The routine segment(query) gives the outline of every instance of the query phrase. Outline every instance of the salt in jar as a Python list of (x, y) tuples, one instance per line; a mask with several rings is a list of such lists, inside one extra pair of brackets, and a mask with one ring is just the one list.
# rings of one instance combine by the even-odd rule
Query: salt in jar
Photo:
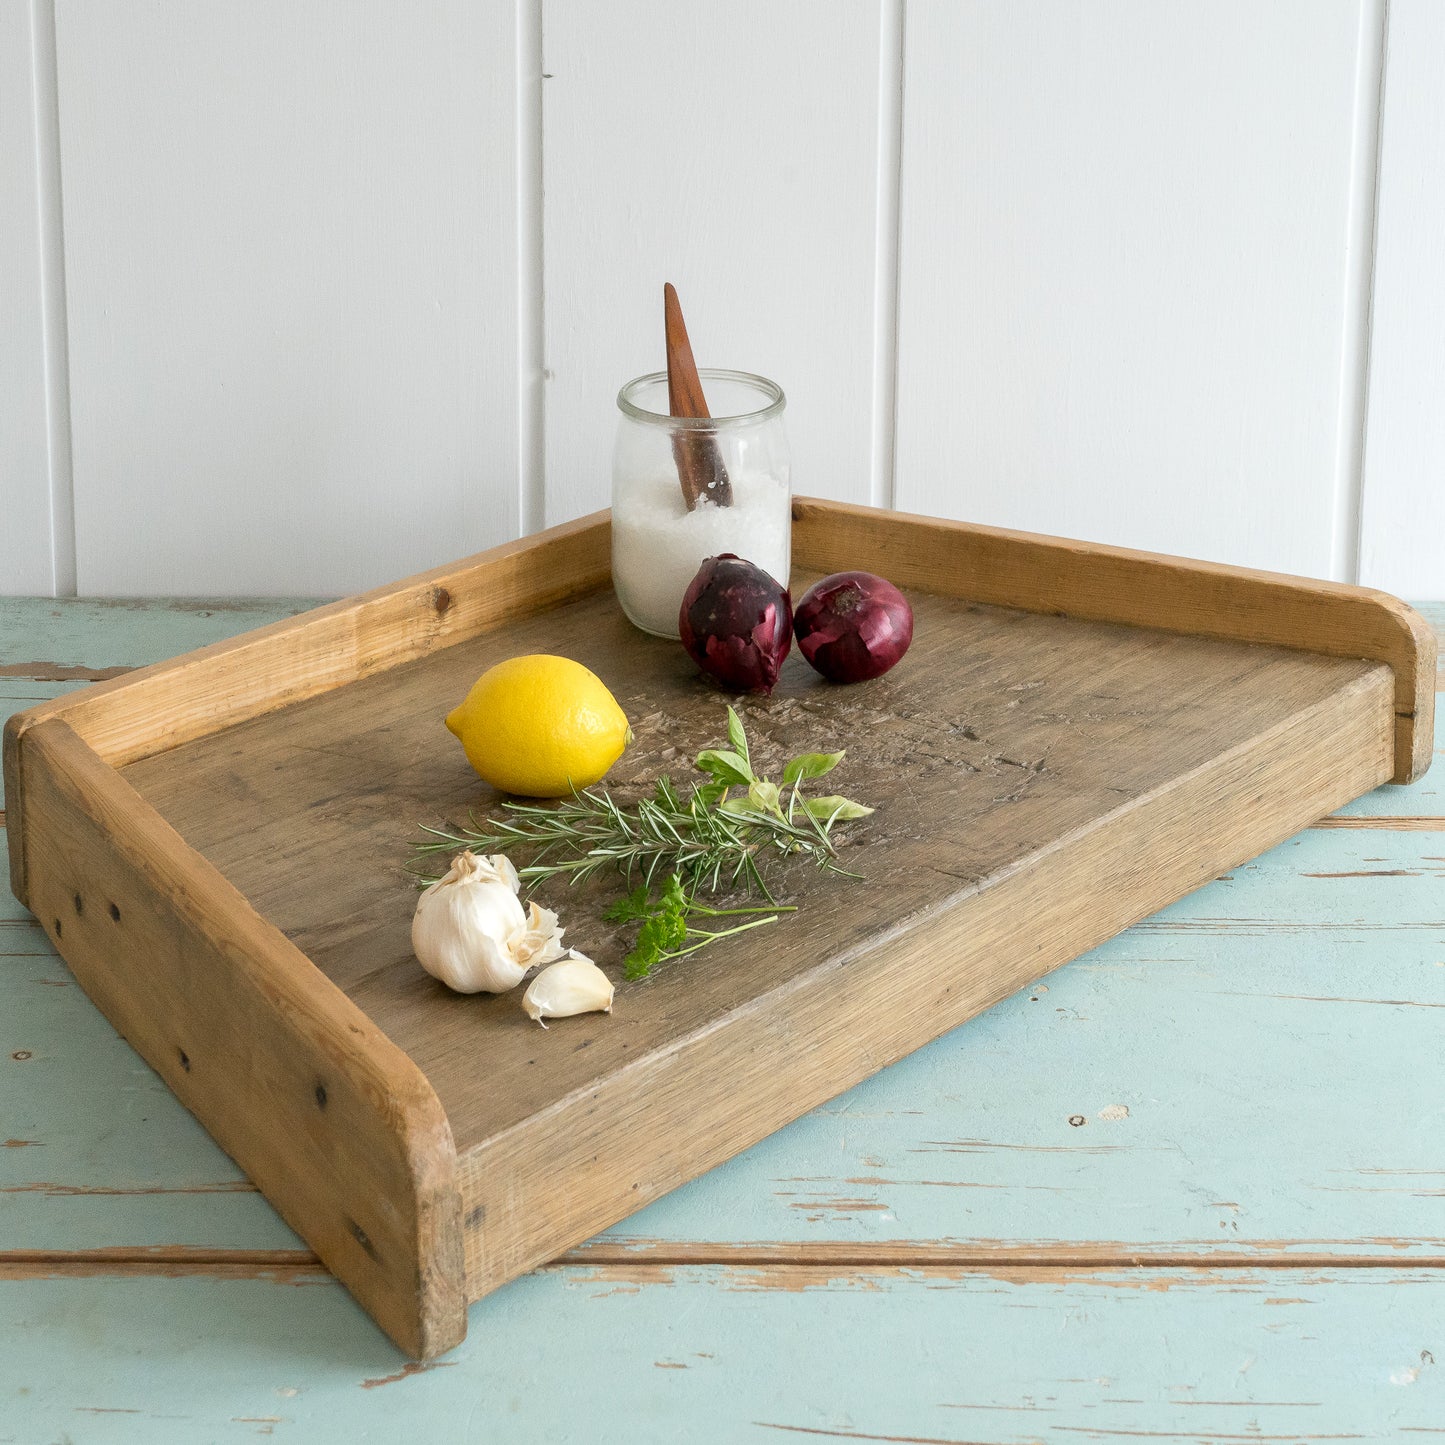
[[(706, 558), (730, 552), (757, 565), (786, 587), (789, 583), (791, 522), (790, 459), (782, 418), (786, 398), (775, 382), (761, 376), (732, 370), (700, 369), (699, 375), (712, 417), (696, 418), (669, 416), (666, 372), (652, 373), (628, 382), (618, 394), (619, 421), (613, 461), (612, 510), (612, 566), (614, 589), (625, 614), (640, 630), (676, 639), (681, 598)], [(690, 458), (707, 457), (709, 482), (690, 508), (683, 482)]]

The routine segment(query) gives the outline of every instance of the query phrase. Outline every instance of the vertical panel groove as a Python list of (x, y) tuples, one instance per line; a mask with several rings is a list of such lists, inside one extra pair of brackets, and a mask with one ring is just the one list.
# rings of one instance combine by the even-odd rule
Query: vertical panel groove
[(39, 214), (46, 423), (50, 502), (52, 596), (76, 596), (77, 580), (68, 344), (68, 331), (61, 176), (55, 0), (32, 0), (31, 20), (33, 77), (36, 112), (36, 168)]
[(898, 357), (898, 319), (904, 66), (904, 33), (907, 0), (882, 0), (879, 10), (878, 110), (873, 373), (873, 450), (869, 499), (874, 506), (895, 506), (895, 440)]
[(516, 73), (518, 354), (518, 442), (519, 534), (528, 535), (545, 526), (546, 500), (545, 473), (545, 427), (546, 381), (545, 372), (542, 131), (543, 123), (543, 41), (542, 0), (516, 0)]
[(1365, 437), (1367, 420), (1378, 199), (1378, 182), (1388, 31), (1388, 0), (1362, 0), (1360, 21), (1352, 157), (1350, 221), (1346, 266), (1332, 576), (1338, 581), (1359, 581), (1363, 502)]

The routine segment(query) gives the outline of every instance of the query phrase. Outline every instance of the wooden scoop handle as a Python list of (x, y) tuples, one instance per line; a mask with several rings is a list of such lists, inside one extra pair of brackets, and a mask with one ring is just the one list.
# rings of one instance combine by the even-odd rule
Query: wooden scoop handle
[[(671, 283), (664, 283), (664, 313), (670, 414), (677, 417), (706, 418), (710, 415), (702, 388), (677, 294)], [(705, 433), (679, 432), (673, 437), (673, 449), (683, 493), (690, 511), (705, 497), (714, 505), (729, 506), (733, 500), (731, 484), (714, 437)]]

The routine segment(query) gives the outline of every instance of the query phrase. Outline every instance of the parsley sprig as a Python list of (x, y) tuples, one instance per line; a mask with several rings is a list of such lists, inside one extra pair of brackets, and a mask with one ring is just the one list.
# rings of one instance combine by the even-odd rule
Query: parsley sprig
[[(641, 922), (634, 944), (624, 961), (626, 979), (633, 982), (647, 977), (657, 964), (689, 955), (721, 939), (778, 921), (779, 913), (797, 911), (793, 906), (749, 907), (719, 909), (703, 903), (685, 891), (678, 873), (671, 874), (657, 897), (651, 896), (647, 883), (639, 884), (631, 893), (613, 903), (603, 914), (604, 921), (616, 923)], [(716, 918), (743, 915), (761, 915), (729, 928), (705, 929), (692, 926), (694, 918)]]

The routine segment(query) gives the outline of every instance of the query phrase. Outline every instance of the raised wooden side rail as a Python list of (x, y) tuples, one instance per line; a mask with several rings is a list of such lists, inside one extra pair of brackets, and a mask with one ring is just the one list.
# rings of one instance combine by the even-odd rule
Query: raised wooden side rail
[(802, 568), (830, 567), (829, 558), (850, 557), (850, 566), (878, 572), (899, 585), (1026, 611), (1135, 625), (1188, 634), (1293, 647), (1312, 652), (1386, 662), (1394, 669), (1396, 725), (1394, 783), (1410, 782), (1427, 770), (1432, 756), (1436, 642), (1428, 623), (1406, 603), (1373, 589), (843, 504), (799, 497), (794, 504), (794, 560)]
[(404, 1351), (423, 1358), (451, 1348), (466, 1335), (461, 1211), (452, 1134), (446, 1115), (421, 1070), (267, 921), (63, 721), (53, 718), (26, 730), (12, 779), (23, 787), (35, 887), (30, 906), (90, 997)]

